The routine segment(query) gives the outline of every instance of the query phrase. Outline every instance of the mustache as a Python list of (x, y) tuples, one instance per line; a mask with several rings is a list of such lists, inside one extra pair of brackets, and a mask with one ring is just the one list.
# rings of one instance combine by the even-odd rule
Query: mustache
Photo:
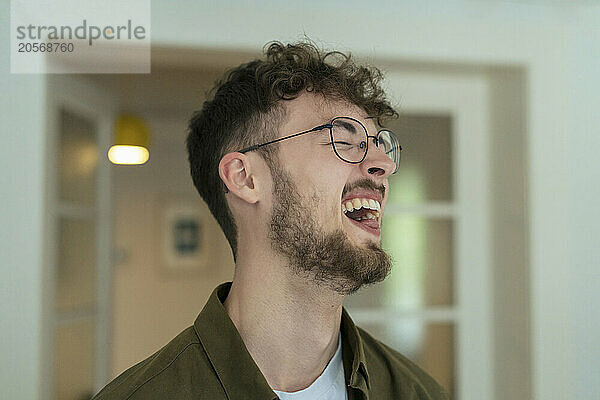
[(349, 192), (356, 189), (364, 189), (381, 192), (382, 198), (385, 198), (385, 194), (386, 190), (385, 186), (381, 184), (381, 185), (376, 184), (375, 182), (369, 179), (365, 178), (361, 178), (356, 181), (349, 184), (345, 186), (343, 190), (342, 197), (343, 197)]

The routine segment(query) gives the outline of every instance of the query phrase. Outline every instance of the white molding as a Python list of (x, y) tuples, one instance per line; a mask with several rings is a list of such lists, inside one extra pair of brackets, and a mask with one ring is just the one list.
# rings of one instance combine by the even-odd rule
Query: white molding
[[(111, 165), (107, 157), (107, 152), (112, 141), (112, 134), (115, 111), (113, 103), (109, 102), (102, 107), (102, 111), (98, 116), (98, 147), (100, 155), (98, 166), (97, 181), (97, 216), (98, 220), (97, 231), (97, 255), (96, 284), (97, 324), (95, 334), (96, 340), (95, 375), (95, 385), (97, 390), (103, 387), (110, 379), (112, 375), (111, 365), (112, 347), (112, 329), (113, 277), (113, 211)], [(103, 101), (109, 101), (108, 95)]]

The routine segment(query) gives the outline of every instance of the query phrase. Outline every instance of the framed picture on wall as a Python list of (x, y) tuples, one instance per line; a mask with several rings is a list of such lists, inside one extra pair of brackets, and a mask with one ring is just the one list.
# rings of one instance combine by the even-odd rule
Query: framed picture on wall
[(175, 273), (180, 272), (194, 272), (202, 269), (207, 264), (207, 242), (208, 238), (207, 229), (206, 213), (201, 206), (198, 199), (178, 198), (167, 198), (161, 202), (160, 222), (158, 228), (160, 241), (159, 245), (160, 253), (160, 260), (164, 270)]

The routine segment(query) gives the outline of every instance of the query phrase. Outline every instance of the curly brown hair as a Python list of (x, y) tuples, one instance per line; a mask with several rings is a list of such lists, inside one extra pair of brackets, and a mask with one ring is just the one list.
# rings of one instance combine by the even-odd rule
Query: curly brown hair
[[(285, 45), (279, 42), (272, 42), (266, 46), (265, 57), (241, 65), (227, 72), (209, 93), (209, 99), (204, 102), (201, 110), (195, 112), (189, 122), (187, 146), (191, 175), (195, 186), (221, 227), (232, 249), (235, 259), (237, 247), (237, 228), (225, 198), (226, 188), (218, 175), (218, 164), (225, 153), (277, 138), (277, 128), (286, 116), (282, 101), (295, 99), (306, 91), (318, 94), (329, 100), (341, 100), (360, 106), (370, 117), (375, 117), (381, 126), (386, 118), (396, 118), (397, 114), (390, 104), (380, 84), (383, 76), (379, 69), (369, 66), (357, 65), (351, 56), (337, 51), (323, 52), (309, 41)], [(257, 150), (271, 168), (275, 154), (276, 146), (266, 146)]]

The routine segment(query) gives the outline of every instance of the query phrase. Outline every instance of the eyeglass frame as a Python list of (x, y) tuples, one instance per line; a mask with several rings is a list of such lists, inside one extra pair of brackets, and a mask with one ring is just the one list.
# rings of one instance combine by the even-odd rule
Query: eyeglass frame
[[(243, 154), (247, 152), (252, 151), (265, 146), (302, 135), (318, 131), (325, 129), (329, 129), (331, 143), (330, 143), (334, 152), (339, 159), (347, 163), (354, 164), (359, 164), (363, 162), (368, 153), (368, 148), (369, 138), (373, 138), (375, 141), (375, 146), (378, 148), (379, 135), (383, 132), (387, 132), (394, 136), (397, 141), (397, 138), (393, 132), (387, 129), (380, 129), (375, 136), (369, 135), (366, 127), (358, 120), (354, 118), (345, 116), (339, 116), (332, 119), (330, 123), (320, 125), (308, 130), (296, 133), (260, 144), (251, 146), (238, 151), (238, 152)], [(359, 161), (348, 161), (342, 158), (335, 147), (333, 137), (333, 126), (334, 121), (342, 118), (352, 120), (361, 126), (366, 134), (366, 149), (361, 160)], [(395, 165), (395, 169), (392, 174), (396, 173), (399, 167), (398, 165)], [(398, 151), (402, 151), (402, 147), (398, 142)]]

